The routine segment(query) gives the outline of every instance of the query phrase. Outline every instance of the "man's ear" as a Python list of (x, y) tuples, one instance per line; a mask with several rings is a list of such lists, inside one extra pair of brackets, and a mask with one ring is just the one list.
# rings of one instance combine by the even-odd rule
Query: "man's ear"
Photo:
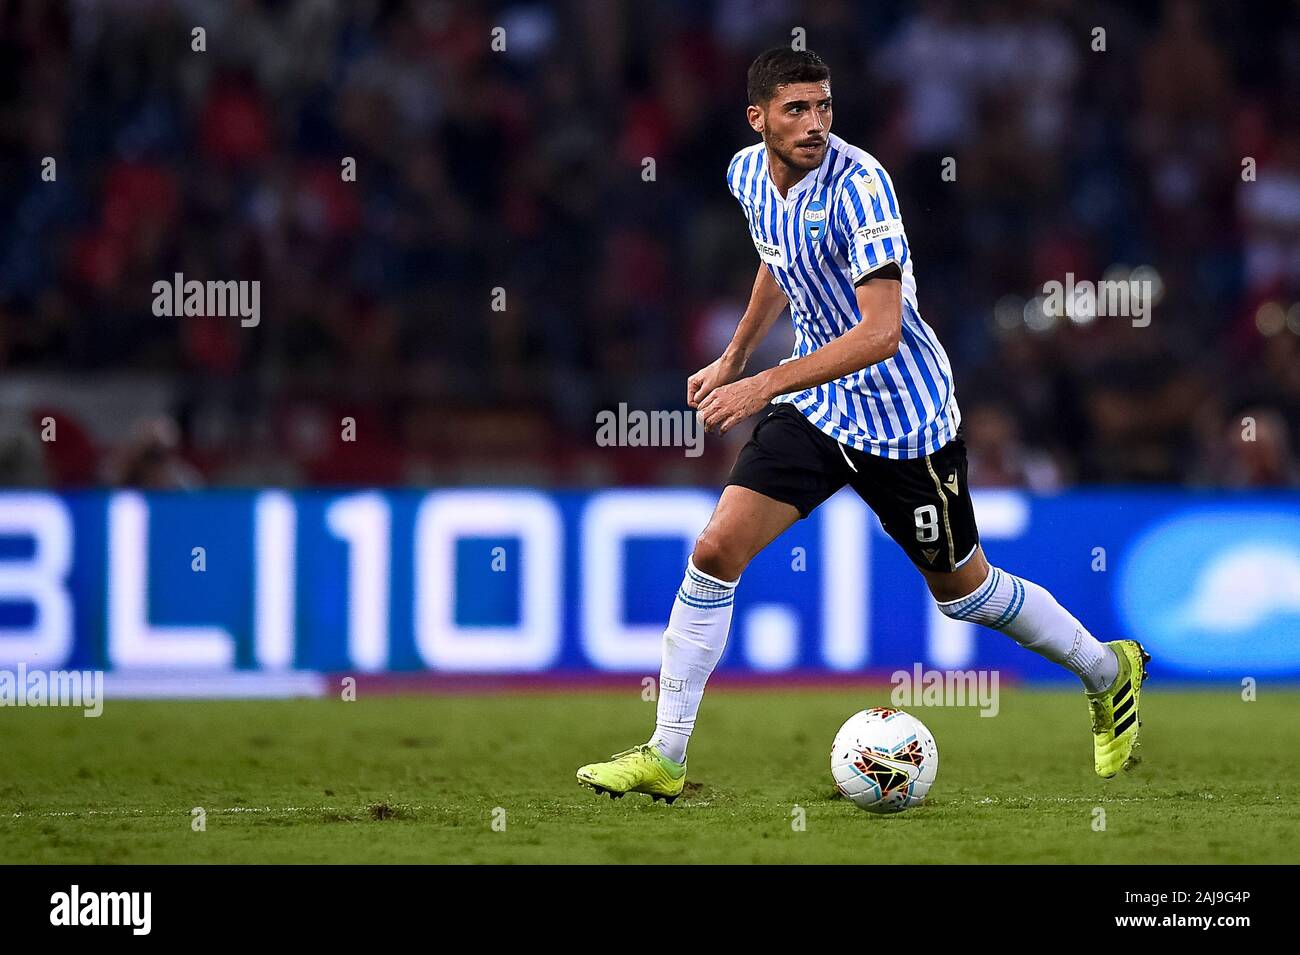
[(764, 116), (762, 110), (758, 107), (750, 104), (747, 108), (747, 118), (752, 129), (761, 135), (764, 131)]

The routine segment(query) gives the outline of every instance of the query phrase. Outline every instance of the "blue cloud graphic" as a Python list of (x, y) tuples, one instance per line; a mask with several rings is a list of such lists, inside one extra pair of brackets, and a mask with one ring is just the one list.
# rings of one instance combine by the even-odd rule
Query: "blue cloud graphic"
[(1149, 529), (1134, 542), (1120, 571), (1118, 612), (1129, 633), (1149, 646), (1162, 665), (1213, 675), (1237, 674), (1247, 676), (1300, 670), (1300, 511), (1270, 509), (1227, 511), (1207, 508), (1184, 513)]

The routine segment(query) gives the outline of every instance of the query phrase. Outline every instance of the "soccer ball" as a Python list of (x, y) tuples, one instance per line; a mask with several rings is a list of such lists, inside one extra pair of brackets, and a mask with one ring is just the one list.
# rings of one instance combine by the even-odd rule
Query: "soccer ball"
[(921, 721), (901, 710), (875, 706), (856, 713), (845, 722), (836, 735), (831, 752), (831, 773), (840, 792), (859, 807), (870, 812), (884, 814), (899, 812), (922, 804), (937, 774), (938, 754), (934, 738)]

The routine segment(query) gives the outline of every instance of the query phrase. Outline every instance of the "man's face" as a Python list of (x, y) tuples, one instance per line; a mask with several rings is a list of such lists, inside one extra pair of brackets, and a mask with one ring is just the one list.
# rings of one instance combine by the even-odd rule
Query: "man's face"
[(789, 166), (807, 171), (819, 168), (825, 156), (832, 119), (830, 82), (789, 84), (778, 87), (770, 101), (762, 107), (750, 106), (747, 111), (750, 124), (763, 138), (768, 150)]

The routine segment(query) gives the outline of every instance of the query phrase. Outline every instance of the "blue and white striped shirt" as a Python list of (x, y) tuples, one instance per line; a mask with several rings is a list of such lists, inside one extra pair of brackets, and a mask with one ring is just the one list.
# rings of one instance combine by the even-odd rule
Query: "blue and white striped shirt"
[(760, 142), (735, 154), (728, 168), (728, 185), (748, 217), (751, 236), (762, 259), (789, 300), (795, 333), (795, 348), (790, 360), (809, 354), (862, 321), (853, 286), (865, 275), (891, 262), (902, 272), (903, 311), (900, 344), (895, 356), (826, 384), (778, 397), (774, 401), (793, 403), (816, 427), (843, 444), (875, 455), (896, 459), (917, 458), (938, 450), (955, 436), (960, 419), (949, 361), (933, 330), (920, 318), (911, 258), (892, 182), (875, 157), (831, 134), (823, 164), (794, 185), (783, 200), (770, 178), (765, 145)]

